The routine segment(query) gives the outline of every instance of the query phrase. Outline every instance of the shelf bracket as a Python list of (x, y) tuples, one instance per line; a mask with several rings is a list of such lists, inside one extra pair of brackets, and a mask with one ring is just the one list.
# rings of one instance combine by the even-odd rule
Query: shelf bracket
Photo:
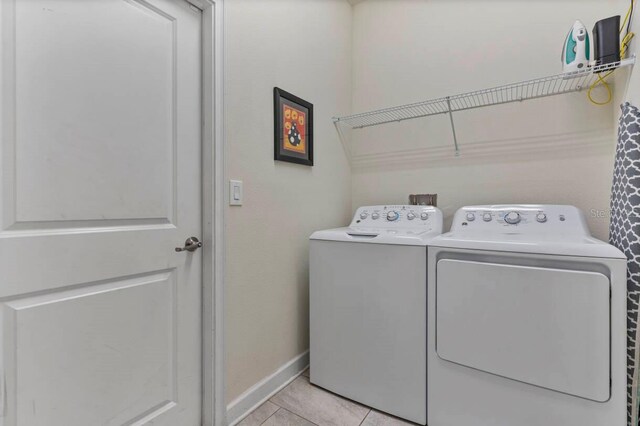
[(334, 125), (338, 134), (339, 139), (343, 147), (345, 154), (346, 157), (349, 162), (351, 162), (352, 157), (350, 148), (348, 142), (345, 137), (345, 136), (342, 131), (339, 118), (334, 117), (333, 119)]
[(451, 126), (455, 150), (455, 156), (459, 156), (460, 154), (459, 148), (458, 145), (456, 133), (454, 120), (453, 119), (453, 112), (451, 108), (450, 96), (447, 96), (446, 99)]

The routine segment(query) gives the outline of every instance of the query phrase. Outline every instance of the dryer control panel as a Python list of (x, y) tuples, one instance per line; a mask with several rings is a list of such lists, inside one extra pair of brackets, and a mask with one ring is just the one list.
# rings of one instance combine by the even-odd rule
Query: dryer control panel
[(452, 232), (472, 232), (534, 234), (561, 234), (590, 236), (584, 215), (578, 208), (568, 205), (479, 205), (463, 207), (456, 212), (451, 229)]
[(434, 223), (442, 223), (442, 212), (435, 207), (431, 206), (403, 205), (381, 205), (377, 206), (365, 206), (357, 209), (349, 227), (388, 228), (428, 228), (432, 227)]

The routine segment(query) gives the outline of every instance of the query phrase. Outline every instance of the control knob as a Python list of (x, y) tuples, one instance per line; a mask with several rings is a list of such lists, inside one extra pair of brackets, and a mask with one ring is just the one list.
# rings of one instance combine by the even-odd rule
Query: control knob
[(537, 214), (536, 217), (537, 222), (542, 223), (546, 222), (547, 221), (547, 217), (545, 213), (540, 212), (540, 213)]
[(512, 211), (507, 213), (504, 217), (505, 222), (506, 222), (513, 225), (517, 224), (521, 221), (521, 217), (519, 213), (514, 211)]
[(362, 212), (360, 215), (360, 219), (363, 220), (367, 218), (368, 217), (368, 213), (366, 212)]
[(416, 217), (415, 214), (413, 212), (409, 212), (407, 215), (407, 219), (410, 220), (416, 219), (414, 218)]
[(421, 220), (427, 220), (429, 216), (427, 212), (422, 212), (420, 216)]
[(492, 220), (492, 216), (491, 213), (484, 213), (482, 217), (485, 222), (490, 222)]
[(475, 220), (475, 214), (471, 212), (470, 212), (466, 214), (466, 220), (470, 222)]
[(379, 213), (375, 212), (372, 215), (372, 219), (377, 220), (379, 217)]
[(387, 214), (387, 220), (393, 222), (391, 221), (395, 221), (399, 219), (399, 213), (395, 211), (389, 211)]

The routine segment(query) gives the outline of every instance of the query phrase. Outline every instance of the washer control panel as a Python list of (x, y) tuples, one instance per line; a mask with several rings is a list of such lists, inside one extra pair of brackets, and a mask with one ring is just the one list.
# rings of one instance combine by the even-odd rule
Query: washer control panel
[(379, 206), (366, 206), (358, 208), (350, 225), (352, 227), (389, 228), (429, 228), (432, 224), (441, 222), (442, 214), (440, 210), (432, 206), (400, 205), (381, 205)]
[(583, 212), (574, 206), (564, 205), (481, 205), (463, 207), (455, 213), (451, 231), (462, 232), (470, 231), (504, 233), (533, 233), (537, 234), (546, 233), (561, 233), (590, 235)]

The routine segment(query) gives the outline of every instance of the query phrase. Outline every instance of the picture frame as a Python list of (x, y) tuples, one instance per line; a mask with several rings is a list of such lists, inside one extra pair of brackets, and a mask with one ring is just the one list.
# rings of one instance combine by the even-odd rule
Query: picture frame
[(312, 166), (314, 165), (313, 150), (313, 104), (277, 87), (274, 87), (274, 160)]

